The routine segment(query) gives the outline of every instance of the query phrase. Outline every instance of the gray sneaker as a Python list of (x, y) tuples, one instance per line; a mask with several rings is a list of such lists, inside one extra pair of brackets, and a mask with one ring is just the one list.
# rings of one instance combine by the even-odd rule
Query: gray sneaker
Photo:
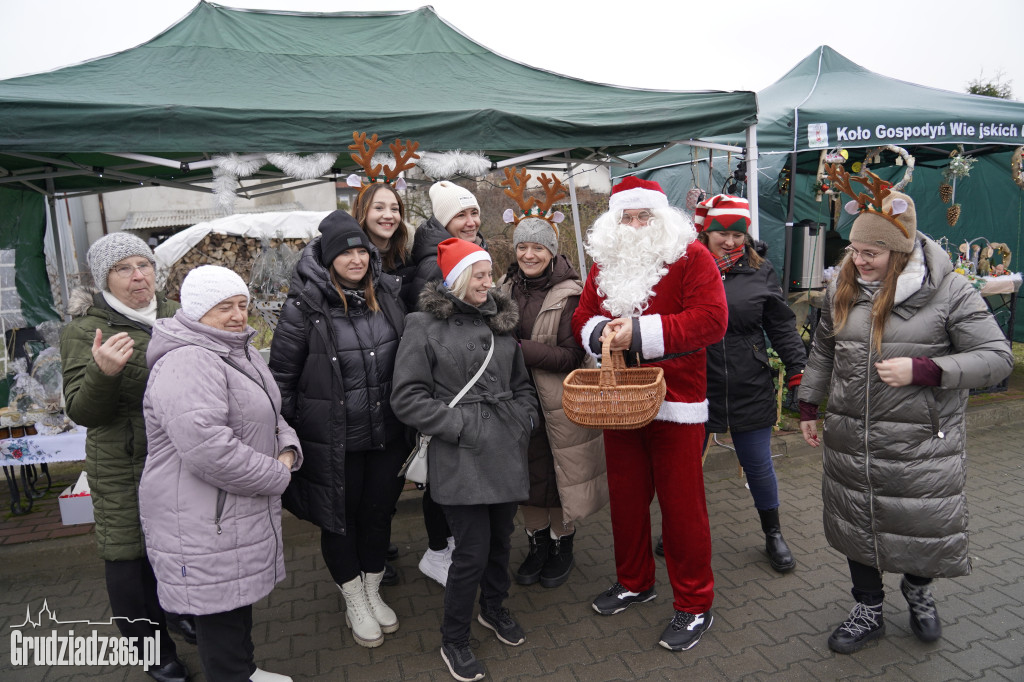
[(521, 628), (512, 617), (508, 609), (504, 607), (482, 607), (478, 616), (478, 622), (495, 633), (498, 639), (505, 644), (511, 646), (517, 646), (525, 642), (525, 636)]
[(441, 655), (453, 678), (462, 682), (473, 682), (485, 678), (485, 671), (483, 666), (475, 657), (468, 642), (451, 643), (442, 644)]

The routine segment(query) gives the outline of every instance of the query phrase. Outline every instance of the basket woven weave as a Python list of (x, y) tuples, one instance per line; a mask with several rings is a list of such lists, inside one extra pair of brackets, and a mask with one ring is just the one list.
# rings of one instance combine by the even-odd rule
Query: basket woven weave
[(600, 369), (576, 369), (564, 379), (562, 403), (565, 414), (575, 424), (589, 428), (619, 430), (639, 429), (647, 425), (655, 418), (666, 395), (666, 387), (663, 369), (654, 367), (626, 368), (622, 353), (611, 353), (607, 340), (602, 346), (602, 365)]

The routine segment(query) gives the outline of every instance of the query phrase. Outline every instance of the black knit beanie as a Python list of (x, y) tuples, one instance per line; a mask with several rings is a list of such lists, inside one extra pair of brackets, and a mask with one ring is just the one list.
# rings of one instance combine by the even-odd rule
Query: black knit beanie
[(352, 248), (361, 247), (371, 250), (370, 240), (354, 218), (348, 213), (342, 210), (336, 210), (329, 214), (319, 225), (321, 249), (321, 264), (329, 270), (335, 258), (345, 251)]

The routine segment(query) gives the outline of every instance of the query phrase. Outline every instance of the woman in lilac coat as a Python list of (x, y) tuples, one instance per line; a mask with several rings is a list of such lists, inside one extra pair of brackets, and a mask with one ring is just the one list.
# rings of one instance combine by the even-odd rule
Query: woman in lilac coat
[(140, 484), (140, 513), (149, 557), (158, 581), (158, 596), (164, 609), (195, 615), (200, 660), (207, 680), (277, 682), (291, 679), (256, 668), (251, 634), (252, 604), (267, 596), (285, 574), (281, 528), (281, 494), (302, 461), (298, 438), (280, 415), (280, 394), (268, 366), (249, 344), (255, 332), (247, 323), (248, 289), (241, 277), (224, 267), (203, 266), (188, 273), (181, 287), (182, 308), (171, 318), (158, 320), (146, 355), (151, 368), (143, 405), (150, 450)]

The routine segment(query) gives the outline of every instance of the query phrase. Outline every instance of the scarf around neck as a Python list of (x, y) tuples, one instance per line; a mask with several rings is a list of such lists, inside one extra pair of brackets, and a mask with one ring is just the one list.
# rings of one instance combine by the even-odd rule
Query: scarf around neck
[(715, 256), (715, 261), (721, 273), (723, 274), (729, 271), (743, 255), (745, 247), (742, 245), (734, 249), (725, 253), (721, 256)]
[(140, 323), (152, 328), (157, 318), (157, 303), (155, 294), (147, 307), (136, 309), (131, 308), (120, 301), (114, 295), (107, 291), (103, 291), (102, 294), (104, 299), (111, 308), (129, 319)]

